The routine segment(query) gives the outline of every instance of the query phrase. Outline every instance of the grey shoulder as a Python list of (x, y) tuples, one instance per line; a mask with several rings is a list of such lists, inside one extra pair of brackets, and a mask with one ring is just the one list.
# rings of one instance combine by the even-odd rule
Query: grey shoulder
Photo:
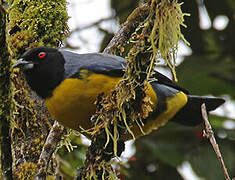
[(59, 50), (59, 51), (62, 55), (64, 57), (65, 63), (65, 77), (70, 77), (77, 73), (82, 69), (87, 69), (94, 72), (104, 74), (108, 74), (112, 75), (113, 74), (118, 76), (119, 73), (121, 77), (121, 75), (126, 65), (126, 61), (124, 58), (117, 56), (101, 53), (94, 53), (80, 54), (64, 50)]

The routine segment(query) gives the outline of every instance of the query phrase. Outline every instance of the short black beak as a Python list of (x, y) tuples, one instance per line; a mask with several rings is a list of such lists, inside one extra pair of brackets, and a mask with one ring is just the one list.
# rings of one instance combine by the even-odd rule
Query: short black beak
[(12, 67), (15, 68), (19, 68), (23, 70), (30, 69), (32, 69), (34, 67), (34, 63), (30, 61), (27, 61), (22, 58), (21, 58), (16, 62), (14, 63)]

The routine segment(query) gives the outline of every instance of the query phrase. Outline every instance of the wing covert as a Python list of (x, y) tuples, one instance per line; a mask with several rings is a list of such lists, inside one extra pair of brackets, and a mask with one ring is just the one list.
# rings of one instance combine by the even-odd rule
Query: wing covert
[(59, 50), (60, 54), (61, 53), (65, 60), (65, 66), (64, 64), (65, 69), (65, 73), (64, 78), (72, 77), (74, 75), (79, 73), (82, 69), (86, 69), (92, 72), (98, 73), (101, 74), (106, 74), (111, 76), (120, 77), (124, 74), (124, 69), (126, 65), (125, 60), (125, 59), (120, 57), (101, 53), (97, 53), (79, 54), (63, 50)]

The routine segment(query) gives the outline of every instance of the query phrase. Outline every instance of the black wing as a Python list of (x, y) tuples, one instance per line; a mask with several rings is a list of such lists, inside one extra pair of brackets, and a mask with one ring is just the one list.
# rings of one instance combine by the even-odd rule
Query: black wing
[(124, 69), (126, 65), (125, 60), (125, 59), (120, 57), (106, 54), (98, 53), (79, 54), (63, 50), (59, 50), (59, 51), (63, 56), (65, 60), (65, 66), (64, 64), (65, 70), (65, 78), (72, 77), (76, 74), (78, 74), (82, 69), (86, 69), (92, 72), (103, 74), (106, 74), (111, 76), (122, 77), (124, 73)]
[(157, 80), (157, 83), (166, 85), (167, 86), (171, 87), (184, 92), (184, 93), (189, 94), (189, 92), (185, 89), (181, 87), (176, 83), (174, 82), (170, 79), (164, 75), (160, 73), (157, 71), (155, 71), (154, 78), (158, 79)]

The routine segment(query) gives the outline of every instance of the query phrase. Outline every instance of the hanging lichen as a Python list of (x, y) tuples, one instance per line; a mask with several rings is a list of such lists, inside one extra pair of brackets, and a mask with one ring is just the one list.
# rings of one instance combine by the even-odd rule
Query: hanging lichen
[[(119, 134), (119, 129), (126, 129), (133, 138), (135, 138), (135, 133), (131, 131), (135, 123), (138, 126), (141, 132), (145, 134), (144, 130), (142, 129), (144, 125), (143, 120), (152, 112), (153, 102), (151, 102), (149, 97), (146, 96), (145, 91), (146, 91), (148, 82), (152, 80), (154, 73), (153, 69), (156, 67), (159, 57), (163, 58), (168, 65), (175, 79), (176, 79), (175, 68), (175, 60), (177, 51), (178, 43), (180, 39), (186, 42), (180, 30), (180, 26), (183, 25), (183, 14), (180, 9), (180, 4), (175, 1), (171, 2), (167, 0), (164, 0), (157, 4), (153, 0), (150, 6), (151, 8), (149, 15), (145, 21), (143, 21), (132, 35), (129, 41), (132, 45), (127, 57), (127, 64), (126, 71), (122, 80), (111, 94), (100, 103), (103, 108), (98, 108), (98, 116), (94, 132), (99, 131), (100, 128), (104, 128), (107, 133), (107, 140), (113, 139), (115, 141), (122, 138), (123, 134)], [(109, 111), (113, 111), (113, 115), (110, 119), (110, 114), (108, 118), (110, 121), (108, 121), (104, 114), (109, 114)], [(114, 126), (112, 132), (110, 132), (110, 125)], [(159, 124), (163, 124), (159, 122)]]
[(180, 26), (182, 26), (186, 27), (187, 26), (183, 23), (184, 21), (184, 16), (190, 14), (182, 13), (181, 8), (182, 3), (178, 3), (177, 0), (175, 0), (171, 2), (168, 0), (163, 0), (157, 5), (155, 15), (154, 25), (150, 36), (153, 52), (156, 55), (160, 55), (160, 57), (164, 59), (170, 69), (172, 73), (173, 81), (177, 81), (175, 70), (177, 52), (179, 40), (182, 40), (185, 44), (189, 45), (189, 43), (185, 40), (183, 35), (182, 35)]
[[(148, 91), (150, 81), (154, 80), (154, 69), (157, 65), (159, 58), (163, 58), (173, 74), (173, 79), (176, 80), (175, 66), (178, 44), (179, 40), (186, 42), (181, 32), (180, 27), (181, 25), (185, 26), (183, 23), (183, 16), (186, 15), (181, 12), (180, 5), (177, 1), (162, 0), (160, 3), (155, 0), (153, 0), (149, 2), (149, 16), (142, 22), (141, 22), (129, 40), (125, 45), (131, 46), (131, 47), (127, 56), (127, 66), (123, 78), (111, 93), (106, 97), (101, 98), (97, 103), (97, 112), (92, 118), (96, 120), (94, 128), (85, 132), (93, 136), (93, 141), (96, 142), (99, 140), (101, 147), (105, 151), (112, 143), (113, 147), (113, 155), (117, 156), (118, 152), (118, 142), (123, 141), (132, 137), (134, 139), (138, 136), (146, 134), (159, 127), (164, 125), (167, 121), (164, 119), (160, 119), (158, 123), (156, 123), (154, 127), (147, 129), (144, 125), (146, 119), (153, 110), (153, 106), (154, 102), (151, 101), (151, 98), (146, 95), (146, 91)], [(86, 167), (85, 172), (92, 172), (101, 173), (94, 164)], [(102, 155), (97, 150), (96, 155), (101, 158)], [(135, 14), (131, 14), (128, 19), (132, 19)], [(93, 177), (82, 175), (90, 180)], [(125, 51), (125, 47), (121, 46), (122, 52)], [(104, 171), (109, 175), (109, 170), (107, 169)], [(102, 163), (107, 162), (104, 159)], [(118, 47), (120, 51), (120, 46)]]

